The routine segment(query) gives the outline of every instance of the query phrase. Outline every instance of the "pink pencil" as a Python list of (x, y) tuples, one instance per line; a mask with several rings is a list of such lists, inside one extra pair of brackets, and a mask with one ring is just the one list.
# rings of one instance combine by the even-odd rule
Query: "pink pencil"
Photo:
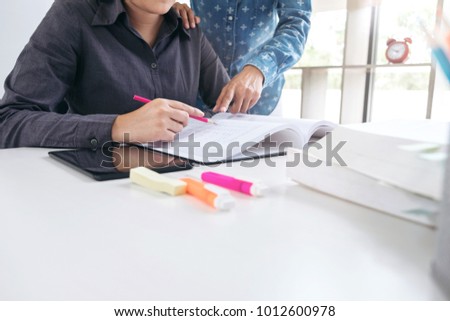
[[(189, 117), (206, 123), (215, 124), (212, 120), (204, 117), (202, 117), (190, 115)], [(152, 101), (148, 99), (147, 98), (136, 95), (134, 95), (132, 99), (143, 103), (148, 103)]]

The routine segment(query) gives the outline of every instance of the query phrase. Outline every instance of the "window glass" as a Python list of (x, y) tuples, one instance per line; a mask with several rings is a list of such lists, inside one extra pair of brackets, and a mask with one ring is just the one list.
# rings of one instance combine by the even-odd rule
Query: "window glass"
[[(345, 9), (345, 1), (336, 1), (332, 3), (321, 0), (320, 10), (327, 10), (325, 11), (313, 11), (311, 22), (311, 28), (304, 54), (297, 67), (334, 66), (342, 66), (344, 54), (345, 33), (347, 13)], [(339, 123), (342, 76), (342, 68), (332, 68), (327, 70), (325, 100), (325, 106), (313, 106), (313, 109), (317, 107), (324, 111), (323, 118)], [(283, 116), (288, 117), (299, 117), (301, 110), (304, 106), (301, 106), (301, 80), (295, 79), (300, 75), (297, 71), (286, 75), (286, 85), (283, 93), (285, 105), (289, 105), (289, 111), (285, 107), (283, 111)], [(313, 10), (320, 7), (313, 5)]]
[(342, 89), (341, 91), (342, 81), (342, 68), (334, 68), (328, 70), (328, 86), (326, 95), (326, 99), (325, 112), (324, 119), (337, 123), (339, 123), (340, 117), (340, 111), (341, 97)]
[[(385, 55), (388, 39), (392, 38), (398, 41), (402, 41), (406, 38), (410, 38), (413, 42), (409, 44), (410, 52), (409, 59), (402, 65), (391, 64), (387, 67), (379, 67), (375, 69), (374, 87), (370, 120), (403, 119), (426, 119), (428, 101), (431, 66), (431, 54), (425, 33), (421, 24), (428, 30), (433, 30), (436, 18), (437, 0), (424, 1), (420, 0), (390, 0), (381, 2), (379, 14), (378, 42), (376, 63), (382, 66), (389, 63)], [(425, 64), (425, 66), (414, 66), (414, 64)]]
[(301, 98), (302, 76), (302, 69), (292, 69), (285, 72), (285, 78), (286, 82), (283, 90), (281, 98), (282, 110), (282, 116), (290, 118), (299, 118), (301, 114)]
[(372, 104), (371, 120), (376, 121), (380, 120), (401, 119), (425, 119), (428, 99), (428, 85), (429, 81), (430, 67), (391, 67), (387, 68), (377, 68), (375, 75), (375, 83)]
[[(421, 22), (427, 30), (433, 31), (436, 18), (436, 10), (441, 0), (386, 0), (372, 2), (380, 4), (377, 25), (373, 26), (377, 36), (374, 61), (375, 65), (371, 70), (373, 77), (373, 86), (371, 95), (369, 120), (400, 119), (424, 119), (427, 114), (427, 107), (429, 100), (429, 90), (431, 66), (431, 55), (428, 42), (422, 27)], [(326, 102), (322, 99), (317, 99), (325, 104), (319, 108), (324, 111), (323, 118), (338, 122), (341, 111), (342, 91), (342, 74), (345, 50), (347, 15), (344, 0), (338, 7), (329, 8), (331, 2), (316, 0), (322, 4), (321, 11), (313, 11), (311, 29), (303, 57), (297, 65), (298, 68), (321, 67), (328, 70), (327, 85), (323, 87), (322, 98), (326, 96)], [(438, 70), (435, 88), (432, 99), (432, 118), (450, 120), (450, 85), (442, 75)], [(291, 97), (286, 100), (290, 110), (284, 115), (297, 117), (301, 108), (316, 108), (318, 105), (297, 107), (301, 104), (301, 72), (293, 71), (287, 74), (287, 81), (283, 97)], [(387, 46), (387, 40), (391, 38), (401, 41), (407, 38), (411, 38), (410, 55), (405, 64), (400, 65), (390, 64), (385, 57)], [(356, 30), (347, 30), (347, 37), (359, 39), (367, 34)], [(450, 0), (444, 0), (444, 12), (450, 20)], [(319, 6), (315, 5), (313, 10)]]
[(323, 66), (342, 65), (343, 61), (343, 57), (345, 36), (346, 10), (337, 10), (333, 11), (314, 12), (311, 19), (311, 28), (304, 54), (299, 64), (301, 66)]
[(380, 8), (379, 23), (379, 31), (377, 57), (377, 64), (384, 64), (388, 63), (385, 54), (387, 47), (387, 43), (388, 39), (392, 38), (398, 41), (403, 41), (407, 37), (411, 38), (412, 42), (409, 46), (410, 48), (410, 55), (406, 63), (429, 63), (431, 59), (426, 38), (419, 22), (420, 21), (430, 30), (432, 30), (435, 22), (435, 15), (437, 4), (437, 0), (429, 0), (425, 1), (421, 0), (390, 0), (388, 1), (382, 1)]

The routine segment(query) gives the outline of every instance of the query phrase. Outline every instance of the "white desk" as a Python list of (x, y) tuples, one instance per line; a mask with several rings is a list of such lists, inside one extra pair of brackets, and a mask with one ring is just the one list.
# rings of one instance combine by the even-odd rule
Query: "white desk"
[(271, 184), (280, 184), (270, 196), (258, 199), (235, 194), (238, 206), (231, 212), (217, 212), (188, 196), (175, 198), (157, 194), (131, 184), (128, 179), (104, 182), (96, 182), (48, 157), (47, 149), (22, 149), (0, 150), (0, 300), (261, 300), (344, 299), (434, 300), (446, 298), (430, 275), (430, 263), (434, 249), (435, 232), (428, 228), (320, 194), (285, 181), (282, 157), (275, 169), (263, 165), (247, 170), (239, 167), (237, 162), (230, 168), (222, 165), (219, 171), (262, 176)]

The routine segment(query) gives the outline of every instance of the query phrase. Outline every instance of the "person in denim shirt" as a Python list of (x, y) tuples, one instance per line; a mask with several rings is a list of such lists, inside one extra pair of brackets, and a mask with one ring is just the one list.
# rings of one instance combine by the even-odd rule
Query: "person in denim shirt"
[(284, 83), (283, 73), (294, 65), (302, 56), (310, 27), (311, 5), (311, 0), (280, 0), (276, 1), (262, 0), (230, 0), (226, 1), (214, 0), (191, 0), (191, 9), (186, 5), (176, 3), (174, 7), (182, 17), (185, 28), (195, 28), (196, 24), (201, 22), (200, 26), (220, 58), (232, 80), (223, 89), (214, 109), (215, 112), (229, 110), (234, 113), (241, 112), (246, 112), (258, 114), (270, 114), (278, 104)]

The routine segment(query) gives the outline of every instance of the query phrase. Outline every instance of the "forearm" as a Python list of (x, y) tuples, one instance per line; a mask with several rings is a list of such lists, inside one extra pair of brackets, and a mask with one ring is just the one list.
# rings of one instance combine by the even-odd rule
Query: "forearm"
[(111, 141), (111, 127), (117, 115), (90, 115), (60, 114), (52, 112), (39, 111), (23, 108), (26, 106), (21, 106), (21, 109), (5, 107), (0, 110), (0, 148), (23, 147), (44, 147), (67, 148), (95, 148)]
[(296, 64), (302, 56), (305, 46), (310, 27), (311, 6), (309, 1), (304, 1), (301, 5), (298, 1), (284, 0), (277, 9), (280, 20), (277, 26), (274, 36), (255, 50), (254, 55), (247, 61), (247, 65), (251, 65), (257, 68), (263, 73), (265, 80), (264, 86), (270, 85), (278, 76)]

